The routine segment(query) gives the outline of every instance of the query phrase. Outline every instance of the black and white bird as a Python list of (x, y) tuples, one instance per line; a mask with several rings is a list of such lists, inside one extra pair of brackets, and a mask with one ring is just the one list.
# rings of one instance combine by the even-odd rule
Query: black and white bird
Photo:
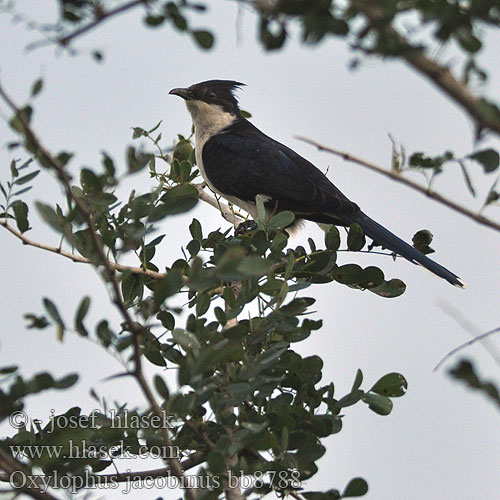
[(346, 197), (317, 167), (289, 148), (263, 133), (242, 115), (234, 92), (245, 84), (236, 81), (220, 80), (211, 80), (192, 85), (187, 88), (175, 88), (169, 92), (184, 99), (193, 122), (195, 135), (195, 152), (197, 165), (205, 181), (212, 191), (219, 194), (233, 204), (247, 211), (253, 218), (257, 220), (256, 196), (261, 195), (269, 212), (290, 211), (296, 215), (295, 224), (303, 219), (315, 222), (347, 226), (357, 222), (365, 234), (377, 244), (398, 254), (414, 264), (418, 264), (455, 286), (463, 288), (465, 284), (459, 277), (423, 254), (363, 213), (357, 205)]

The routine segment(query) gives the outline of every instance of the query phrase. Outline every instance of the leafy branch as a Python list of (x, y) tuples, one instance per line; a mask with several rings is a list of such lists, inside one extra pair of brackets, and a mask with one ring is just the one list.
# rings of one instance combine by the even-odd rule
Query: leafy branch
[[(32, 129), (29, 122), (29, 115), (25, 109), (20, 109), (0, 86), (0, 96), (12, 111), (19, 131), (24, 137), (26, 148), (34, 154), (41, 164), (55, 173), (64, 188), (66, 195), (75, 205), (87, 224), (94, 249), (98, 257), (93, 263), (96, 267), (100, 265), (104, 266), (106, 272), (103, 276), (106, 282), (110, 283), (112, 288), (112, 301), (119, 311), (125, 322), (124, 328), (132, 333), (133, 343), (133, 354), (134, 368), (131, 373), (137, 381), (153, 412), (158, 418), (162, 419), (163, 412), (156, 400), (145, 378), (142, 367), (142, 360), (141, 341), (144, 330), (142, 326), (132, 319), (123, 299), (116, 274), (116, 270), (108, 259), (101, 240), (97, 232), (92, 210), (81, 198), (76, 195), (71, 185), (71, 177), (66, 171), (60, 158), (54, 157), (41, 143)], [(169, 465), (174, 475), (179, 478), (183, 478), (184, 474), (180, 461), (176, 458), (168, 458)], [(172, 448), (172, 443), (169, 430), (163, 426), (159, 428), (166, 445)], [(196, 500), (196, 493), (187, 483), (183, 482), (188, 500)]]
[(387, 170), (387, 169), (343, 151), (329, 147), (309, 138), (301, 137), (297, 138), (317, 148), (318, 150), (327, 152), (340, 157), (346, 161), (354, 163), (381, 174), (391, 179), (401, 183), (438, 202), (459, 213), (479, 223), (500, 232), (500, 223), (497, 222), (463, 206), (456, 202), (428, 188), (426, 188), (406, 177), (404, 177), (396, 170)]
[(366, 34), (369, 30), (375, 32), (386, 41), (391, 49), (392, 54), (405, 60), (410, 66), (429, 80), (466, 111), (476, 123), (478, 128), (478, 137), (483, 129), (488, 130), (500, 135), (500, 109), (495, 105), (482, 98), (475, 96), (467, 85), (457, 80), (448, 67), (440, 64), (426, 55), (422, 47), (413, 45), (393, 25), (393, 19), (381, 5), (369, 0), (351, 0), (351, 4), (354, 10), (363, 14), (369, 24), (362, 33)]

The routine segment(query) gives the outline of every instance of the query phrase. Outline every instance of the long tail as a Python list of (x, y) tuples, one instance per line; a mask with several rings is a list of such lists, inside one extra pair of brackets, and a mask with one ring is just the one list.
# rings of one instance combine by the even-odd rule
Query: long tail
[(362, 212), (349, 216), (343, 216), (343, 219), (350, 223), (355, 222), (360, 225), (365, 235), (369, 236), (376, 243), (394, 252), (415, 264), (420, 265), (439, 277), (444, 279), (453, 285), (462, 288), (466, 286), (465, 282), (452, 272), (426, 256), (385, 228)]

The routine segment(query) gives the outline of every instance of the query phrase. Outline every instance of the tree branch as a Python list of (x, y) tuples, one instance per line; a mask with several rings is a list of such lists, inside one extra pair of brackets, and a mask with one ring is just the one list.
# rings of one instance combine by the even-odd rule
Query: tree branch
[[(4, 227), (8, 231), (21, 241), (25, 245), (30, 246), (60, 255), (71, 260), (76, 263), (93, 264), (88, 258), (65, 251), (58, 247), (55, 247), (34, 241), (34, 240), (29, 239), (22, 233), (11, 226), (5, 221), (0, 221), (0, 225)], [(160, 273), (152, 270), (110, 262), (110, 264), (116, 271), (123, 272), (130, 272), (132, 273), (152, 277), (150, 278), (160, 279), (164, 277), (166, 273)]]
[(366, 0), (351, 0), (351, 5), (365, 16), (371, 28), (391, 38), (401, 50), (398, 56), (402, 58), (413, 68), (429, 80), (465, 110), (481, 129), (487, 129), (500, 135), (500, 121), (491, 115), (489, 108), (483, 100), (475, 96), (466, 85), (457, 80), (446, 66), (441, 65), (427, 56), (422, 48), (414, 46), (388, 22), (382, 7)]
[(324, 145), (308, 138), (298, 136), (295, 138), (314, 146), (321, 151), (325, 151), (340, 157), (345, 160), (365, 167), (381, 174), (407, 186), (461, 214), (466, 216), (481, 224), (491, 228), (500, 232), (500, 223), (497, 222), (480, 214), (460, 205), (454, 201), (447, 198), (442, 195), (424, 187), (417, 183), (403, 176), (396, 171), (386, 169), (350, 154)]
[[(26, 116), (15, 104), (0, 86), (0, 95), (8, 106), (15, 114), (22, 126), (22, 131), (27, 149), (34, 152), (42, 164), (55, 172), (64, 189), (67, 196), (75, 205), (86, 222), (89, 230), (93, 247), (97, 255), (97, 262), (92, 263), (97, 267), (101, 265), (105, 268), (104, 278), (106, 282), (110, 284), (112, 289), (111, 298), (123, 318), (126, 329), (132, 333), (134, 371), (132, 372), (153, 412), (162, 421), (163, 411), (158, 404), (143, 374), (141, 355), (141, 341), (144, 327), (132, 319), (122, 297), (118, 280), (116, 276), (116, 271), (107, 257), (104, 247), (95, 227), (93, 211), (71, 190), (71, 178), (58, 158), (54, 157), (41, 143), (32, 129)], [(178, 458), (167, 458), (167, 462), (175, 476), (181, 479), (185, 476)], [(196, 500), (197, 496), (195, 492), (186, 481), (182, 481), (188, 500)], [(161, 426), (160, 432), (167, 446), (171, 448), (172, 444), (168, 428)]]
[[(6, 472), (6, 482), (13, 483), (15, 484), (15, 479), (18, 479), (31, 477), (30, 472), (26, 470), (23, 464), (14, 458), (2, 449), (0, 447), (0, 468)], [(36, 481), (23, 481), (16, 485), (12, 485), (13, 491), (21, 491), (35, 499), (40, 500), (57, 500), (57, 498), (43, 490), (36, 483)]]
[[(89, 479), (95, 480), (98, 486), (101, 482), (105, 484), (112, 482), (125, 482), (131, 480), (135, 480), (139, 478), (147, 478), (168, 477), (171, 473), (171, 469), (168, 467), (164, 467), (160, 468), (143, 471), (135, 471), (118, 473), (89, 475)], [(184, 472), (202, 463), (206, 460), (206, 452), (195, 452), (185, 459), (181, 461), (181, 465)], [(0, 482), (9, 482), (10, 473), (0, 474)], [(0, 457), (0, 467), (6, 470), (3, 466), (2, 457)]]
[(74, 39), (95, 28), (102, 23), (112, 17), (132, 9), (141, 4), (147, 5), (149, 0), (133, 0), (108, 11), (100, 10), (93, 20), (70, 33), (60, 37), (46, 39), (31, 43), (26, 48), (27, 50), (31, 50), (54, 43), (65, 47)]

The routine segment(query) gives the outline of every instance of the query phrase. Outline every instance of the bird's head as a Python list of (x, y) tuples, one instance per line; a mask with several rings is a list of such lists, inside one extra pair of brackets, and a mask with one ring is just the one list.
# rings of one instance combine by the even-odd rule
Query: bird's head
[(211, 80), (192, 85), (186, 88), (173, 88), (169, 93), (180, 97), (185, 100), (187, 108), (191, 115), (195, 124), (203, 122), (209, 124), (206, 122), (230, 122), (242, 117), (234, 92), (246, 84), (234, 81), (226, 80)]

